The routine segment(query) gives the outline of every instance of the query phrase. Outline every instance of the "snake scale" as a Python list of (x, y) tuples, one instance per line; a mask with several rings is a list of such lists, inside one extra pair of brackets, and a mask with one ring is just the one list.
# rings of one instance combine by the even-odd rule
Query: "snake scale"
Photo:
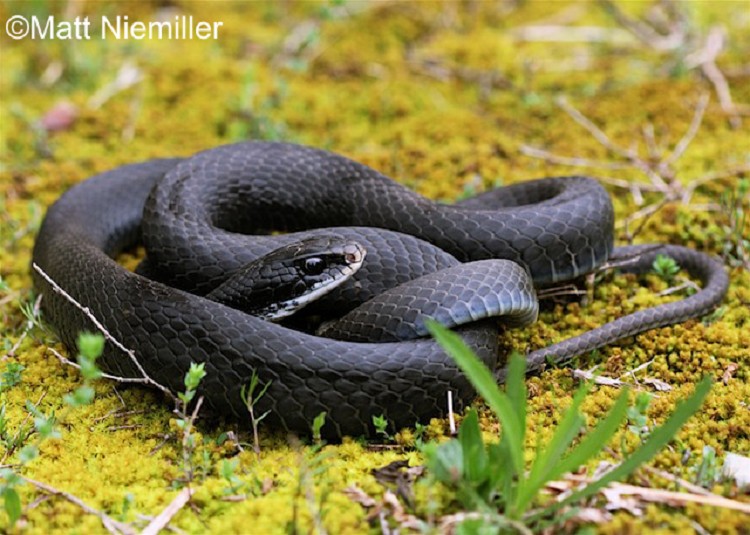
[[(536, 318), (537, 307), (534, 287), (566, 281), (590, 272), (608, 260), (634, 258), (626, 270), (647, 271), (657, 253), (668, 254), (703, 283), (701, 290), (685, 299), (628, 315), (600, 328), (527, 355), (529, 371), (540, 368), (548, 358), (558, 362), (632, 334), (704, 314), (720, 303), (729, 280), (720, 261), (680, 246), (635, 246), (613, 249), (613, 207), (607, 192), (594, 180), (584, 177), (547, 178), (500, 188), (451, 206), (425, 199), (370, 168), (334, 153), (287, 143), (247, 142), (208, 150), (186, 159), (155, 160), (124, 166), (88, 179), (72, 188), (49, 209), (36, 241), (32, 261), (82, 306), (86, 307), (123, 346), (134, 350), (147, 375), (171, 390), (179, 392), (190, 362), (204, 362), (207, 374), (200, 387), (208, 413), (248, 419), (239, 391), (255, 372), (268, 389), (256, 406), (270, 424), (298, 433), (308, 433), (313, 417), (326, 410), (326, 436), (372, 434), (372, 416), (384, 415), (395, 429), (445, 413), (447, 390), (462, 404), (472, 400), (474, 389), (433, 339), (423, 336), (422, 314), (462, 324), (456, 329), (489, 367), (497, 364), (497, 327), (488, 317), (507, 314), (510, 323), (523, 324)], [(204, 298), (230, 272), (294, 240), (330, 234), (362, 244), (368, 255), (361, 269), (309, 313), (355, 310), (348, 327), (329, 326), (327, 336), (345, 337), (353, 325), (361, 327), (349, 340), (334, 340), (260, 319)], [(74, 348), (78, 331), (95, 329), (83, 313), (34, 270), (35, 287), (43, 294), (43, 312), (69, 348)], [(108, 343), (99, 364), (108, 372), (139, 378), (139, 369), (119, 350)], [(111, 259), (119, 252), (143, 241), (148, 257), (134, 274)], [(387, 331), (384, 342), (367, 341), (377, 332)], [(410, 304), (424, 307), (420, 313), (408, 312)]]

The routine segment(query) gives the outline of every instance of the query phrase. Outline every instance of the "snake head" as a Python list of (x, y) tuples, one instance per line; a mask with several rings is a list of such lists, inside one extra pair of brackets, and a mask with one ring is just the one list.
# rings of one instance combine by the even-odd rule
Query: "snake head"
[(277, 321), (290, 316), (329, 292), (350, 278), (362, 267), (366, 251), (359, 243), (336, 236), (313, 238), (295, 242), (275, 250), (245, 265), (236, 271), (223, 283), (205, 297), (209, 299), (270, 321)]

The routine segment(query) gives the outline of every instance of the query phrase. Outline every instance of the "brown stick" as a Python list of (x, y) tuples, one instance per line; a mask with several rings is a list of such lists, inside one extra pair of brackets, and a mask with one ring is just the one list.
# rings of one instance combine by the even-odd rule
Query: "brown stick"
[(32, 268), (49, 283), (55, 292), (61, 295), (68, 301), (81, 311), (96, 327), (104, 336), (109, 341), (128, 356), (135, 365), (141, 374), (143, 379), (147, 384), (160, 390), (173, 400), (174, 396), (169, 389), (152, 379), (143, 368), (137, 358), (134, 351), (127, 348), (113, 336), (109, 332), (99, 320), (94, 315), (89, 308), (82, 305), (62, 288), (36, 263), (32, 263)]
[(58, 489), (47, 484), (19, 475), (19, 477), (28, 483), (52, 495), (59, 496), (76, 505), (86, 512), (97, 516), (101, 521), (103, 525), (110, 533), (117, 534), (135, 535), (137, 532), (130, 525), (117, 521), (101, 511), (94, 508), (76, 496)]

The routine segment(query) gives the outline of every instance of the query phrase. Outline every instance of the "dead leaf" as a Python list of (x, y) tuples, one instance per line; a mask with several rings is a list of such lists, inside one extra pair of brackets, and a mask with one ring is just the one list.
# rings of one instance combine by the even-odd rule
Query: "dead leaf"
[(722, 381), (726, 386), (733, 377), (734, 372), (738, 370), (739, 366), (735, 363), (730, 363), (725, 370), (722, 376)]
[(613, 515), (607, 511), (597, 508), (589, 507), (579, 509), (572, 519), (584, 523), (595, 523), (599, 524), (611, 521)]
[(647, 385), (651, 386), (657, 391), (672, 391), (672, 386), (665, 382), (658, 379), (652, 378), (645, 378), (642, 382)]
[(642, 505), (636, 498), (625, 498), (622, 494), (617, 486), (612, 486), (602, 489), (601, 493), (605, 496), (606, 502), (606, 509), (609, 511), (624, 510), (636, 517), (642, 516), (644, 512)]
[(67, 130), (75, 121), (79, 115), (78, 108), (70, 102), (63, 101), (56, 104), (41, 118), (39, 124), (46, 132), (57, 132)]
[(620, 387), (627, 383), (620, 380), (600, 375), (596, 375), (590, 371), (584, 370), (576, 369), (572, 372), (574, 378), (581, 380), (593, 380), (595, 384), (614, 387)]
[(351, 485), (343, 490), (343, 493), (351, 500), (359, 504), (368, 509), (376, 506), (377, 504), (376, 500), (367, 494), (366, 492), (355, 485)]

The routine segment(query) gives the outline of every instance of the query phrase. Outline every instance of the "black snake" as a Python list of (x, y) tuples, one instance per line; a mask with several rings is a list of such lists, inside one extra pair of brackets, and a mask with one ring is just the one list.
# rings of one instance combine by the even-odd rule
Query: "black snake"
[[(156, 160), (122, 167), (91, 178), (71, 189), (49, 209), (34, 247), (33, 262), (101, 322), (114, 337), (136, 352), (146, 374), (173, 391), (183, 390), (182, 379), (191, 362), (205, 362), (207, 374), (200, 387), (209, 412), (248, 419), (239, 391), (255, 371), (268, 388), (256, 410), (270, 410), (268, 422), (304, 434), (315, 416), (326, 410), (326, 435), (370, 434), (373, 416), (384, 415), (395, 429), (445, 413), (447, 391), (452, 390), (460, 403), (475, 395), (465, 377), (432, 339), (423, 337), (422, 315), (436, 316), (440, 321), (471, 322), (457, 329), (487, 365), (494, 366), (497, 358), (497, 333), (487, 315), (507, 314), (512, 322), (523, 324), (536, 318), (537, 303), (527, 270), (536, 285), (548, 285), (586, 274), (609, 259), (635, 257), (627, 270), (648, 270), (657, 252), (669, 255), (701, 281), (704, 288), (686, 299), (639, 312), (527, 356), (529, 370), (537, 369), (550, 357), (555, 363), (637, 332), (702, 315), (720, 303), (729, 281), (719, 261), (681, 246), (637, 246), (613, 249), (613, 208), (605, 189), (586, 177), (549, 178), (500, 188), (455, 205), (442, 205), (423, 198), (368, 167), (329, 152), (285, 143), (250, 142), (211, 149), (187, 159)], [(333, 340), (267, 322), (202, 297), (221, 283), (226, 274), (279, 247), (298, 239), (331, 234), (361, 243), (368, 253), (362, 268), (310, 314), (345, 311), (365, 301), (344, 329), (328, 325), (327, 335), (350, 336), (353, 341)], [(67, 346), (73, 348), (78, 331), (94, 329), (89, 319), (34, 271), (35, 285), (44, 296), (42, 309)], [(134, 363), (109, 343), (100, 362), (104, 370), (130, 377), (140, 376)], [(146, 242), (148, 256), (137, 275), (121, 267), (110, 257), (140, 241)], [(383, 334), (387, 342), (357, 341)]]

